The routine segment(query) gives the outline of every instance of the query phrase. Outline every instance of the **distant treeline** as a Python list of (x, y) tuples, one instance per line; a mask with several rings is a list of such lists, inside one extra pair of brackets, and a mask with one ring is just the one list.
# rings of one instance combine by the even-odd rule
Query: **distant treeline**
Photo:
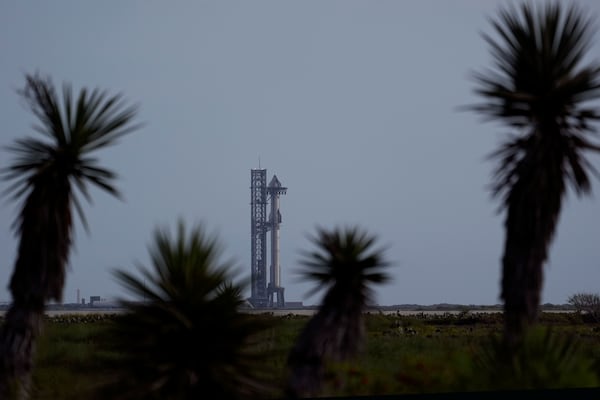
[[(500, 311), (504, 308), (501, 304), (489, 305), (480, 305), (472, 304), (468, 305), (460, 304), (438, 303), (440, 304), (425, 305), (415, 304), (405, 304), (378, 306), (372, 306), (372, 310), (392, 311), (396, 310), (407, 311), (456, 311), (485, 310), (496, 310)], [(555, 304), (547, 303), (540, 306), (542, 311), (560, 310), (569, 311), (575, 311), (575, 309), (572, 305), (566, 304)]]

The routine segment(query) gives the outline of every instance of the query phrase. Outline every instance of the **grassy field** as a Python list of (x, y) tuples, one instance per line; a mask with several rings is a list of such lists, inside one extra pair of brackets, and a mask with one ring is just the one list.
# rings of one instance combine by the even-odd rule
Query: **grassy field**
[[(510, 388), (547, 388), (600, 386), (600, 324), (589, 321), (574, 313), (543, 313), (540, 322), (540, 328), (555, 334), (547, 337), (541, 332), (528, 350), (526, 360), (517, 366), (522, 372), (515, 377), (498, 366), (498, 354), (494, 353), (493, 344), (501, 329), (501, 313), (473, 314), (466, 312), (459, 314), (448, 314), (433, 316), (418, 314), (408, 316), (371, 314), (366, 315), (368, 338), (364, 354), (351, 362), (330, 366), (323, 396), (361, 395), (490, 390)], [(106, 375), (102, 361), (107, 357), (119, 357), (110, 353), (110, 339), (106, 332), (114, 316), (93, 314), (85, 316), (64, 316), (49, 318), (39, 343), (34, 380), (34, 399), (98, 399), (97, 390)], [(260, 341), (261, 350), (270, 354), (262, 368), (271, 374), (275, 383), (284, 381), (286, 356), (298, 332), (309, 318), (305, 316), (267, 316), (274, 324)]]

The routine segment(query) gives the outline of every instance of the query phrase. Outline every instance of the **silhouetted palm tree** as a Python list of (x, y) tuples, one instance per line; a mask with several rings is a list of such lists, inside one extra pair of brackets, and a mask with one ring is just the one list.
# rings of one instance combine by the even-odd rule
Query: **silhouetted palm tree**
[(139, 267), (139, 277), (122, 270), (115, 272), (118, 279), (138, 301), (122, 301), (127, 312), (116, 320), (111, 332), (118, 357), (107, 367), (115, 374), (106, 388), (106, 399), (242, 399), (265, 395), (270, 386), (263, 375), (265, 371), (256, 365), (262, 354), (254, 342), (268, 325), (264, 319), (242, 312), (240, 308), (243, 302), (240, 286), (230, 282), (230, 263), (219, 261), (220, 250), (215, 239), (209, 237), (198, 225), (186, 234), (184, 223), (180, 222), (174, 239), (166, 230), (157, 230), (150, 251), (151, 268)]
[(307, 267), (303, 272), (304, 277), (318, 284), (313, 293), (322, 289), (326, 291), (318, 312), (311, 318), (297, 339), (288, 359), (290, 374), (287, 391), (288, 396), (294, 397), (317, 394), (323, 378), (324, 364), (327, 360), (340, 361), (355, 355), (362, 347), (365, 335), (363, 311), (371, 299), (372, 292), (371, 285), (386, 282), (390, 277), (381, 269), (389, 264), (383, 260), (383, 250), (373, 248), (376, 238), (357, 228), (337, 229), (330, 231), (319, 228), (316, 236), (310, 238), (318, 248), (313, 252), (306, 252), (302, 264)]
[(33, 361), (35, 339), (40, 331), (46, 301), (61, 300), (72, 237), (72, 206), (76, 208), (85, 226), (87, 226), (77, 194), (77, 190), (89, 201), (88, 185), (92, 184), (118, 197), (118, 192), (113, 185), (114, 173), (98, 165), (98, 160), (90, 155), (95, 151), (113, 144), (119, 138), (136, 127), (130, 124), (137, 108), (125, 105), (120, 95), (107, 96), (105, 92), (81, 90), (77, 99), (73, 99), (72, 90), (68, 85), (64, 85), (62, 104), (51, 81), (35, 75), (26, 75), (26, 87), (19, 92), (38, 121), (35, 130), (43, 136), (18, 139), (7, 149), (17, 157), (5, 171), (4, 178), (14, 182), (7, 192), (22, 201), (21, 210), (14, 224), (19, 240), (17, 256), (9, 287), (12, 295), (12, 301), (0, 333), (0, 398), (7, 398), (9, 391), (18, 397), (26, 397)]
[(585, 150), (599, 151), (599, 146), (589, 141), (593, 129), (590, 123), (600, 117), (597, 110), (587, 102), (600, 97), (600, 63), (583, 63), (590, 46), (593, 32), (591, 17), (574, 5), (557, 2), (537, 6), (527, 1), (518, 9), (510, 7), (500, 10), (498, 19), (490, 21), (497, 36), (482, 35), (490, 48), (495, 67), (474, 75), (478, 85), (476, 91), (485, 101), (472, 108), (490, 119), (502, 121), (515, 131), (492, 156), (500, 162), (494, 172), (493, 195), (502, 199), (502, 207), (506, 209), (504, 254), (502, 260), (501, 296), (504, 302), (506, 343), (511, 347), (519, 343), (528, 326), (536, 321), (543, 282), (543, 269), (557, 225), (564, 195), (569, 184), (578, 196), (590, 192), (589, 171), (596, 172), (584, 157)]

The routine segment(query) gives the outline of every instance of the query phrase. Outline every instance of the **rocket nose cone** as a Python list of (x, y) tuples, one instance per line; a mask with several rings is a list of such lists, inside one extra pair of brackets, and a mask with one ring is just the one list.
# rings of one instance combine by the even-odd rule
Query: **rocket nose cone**
[(276, 175), (275, 174), (269, 184), (269, 187), (280, 187), (282, 186)]

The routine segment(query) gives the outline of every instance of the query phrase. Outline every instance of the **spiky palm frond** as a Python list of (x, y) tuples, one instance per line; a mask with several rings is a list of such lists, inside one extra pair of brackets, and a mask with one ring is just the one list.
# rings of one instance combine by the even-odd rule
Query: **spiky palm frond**
[(373, 248), (377, 238), (356, 227), (350, 227), (345, 229), (336, 229), (331, 231), (321, 228), (317, 228), (317, 234), (311, 238), (312, 243), (317, 246), (317, 250), (310, 252), (304, 252), (304, 257), (300, 263), (306, 267), (302, 273), (303, 277), (318, 284), (312, 293), (323, 289), (327, 291), (322, 305), (340, 307), (339, 299), (335, 296), (345, 297), (350, 296), (363, 307), (370, 301), (372, 292), (371, 285), (385, 282), (390, 278), (383, 270), (388, 264), (383, 258), (383, 248)]
[[(586, 55), (592, 43), (592, 35), (595, 31), (592, 18), (574, 5), (563, 7), (559, 1), (536, 7), (526, 1), (519, 10), (511, 6), (500, 10), (498, 19), (490, 21), (497, 37), (483, 34), (492, 54), (494, 67), (475, 74), (477, 85), (476, 91), (485, 101), (471, 108), (490, 119), (499, 120), (516, 129), (518, 134), (510, 137), (499, 150), (490, 156), (499, 160), (495, 175), (494, 194), (506, 194), (525, 170), (544, 161), (557, 163), (562, 167), (557, 170), (560, 176), (552, 178), (562, 180), (565, 176), (577, 193), (587, 193), (590, 189), (588, 171), (595, 171), (582, 154), (585, 150), (599, 151), (600, 147), (589, 139), (589, 134), (595, 132), (593, 121), (600, 119), (598, 108), (589, 104), (600, 97), (600, 64), (594, 61), (584, 65)], [(556, 152), (555, 157), (531, 156), (538, 153)]]
[(116, 277), (130, 293), (136, 297), (136, 301), (122, 301), (128, 312), (118, 319), (112, 331), (115, 349), (120, 354), (117, 365), (113, 365), (116, 374), (114, 383), (110, 387), (112, 398), (158, 398), (162, 399), (221, 398), (227, 399), (248, 398), (260, 394), (268, 387), (255, 363), (260, 357), (252, 343), (267, 326), (264, 321), (239, 311), (243, 302), (240, 286), (230, 281), (231, 263), (220, 261), (220, 249), (215, 239), (206, 234), (200, 226), (196, 226), (188, 233), (181, 221), (174, 239), (166, 230), (157, 230), (150, 250), (151, 268), (139, 266), (140, 278), (122, 270), (116, 271)]
[(575, 5), (556, 2), (536, 6), (525, 1), (520, 8), (507, 7), (500, 10), (498, 19), (490, 21), (497, 37), (486, 34), (482, 35), (491, 51), (495, 67), (474, 75), (477, 84), (476, 93), (482, 97), (482, 103), (471, 108), (490, 119), (502, 121), (515, 131), (490, 157), (498, 161), (492, 185), (493, 196), (501, 197), (502, 208), (506, 208), (506, 237), (502, 265), (502, 297), (505, 303), (506, 339), (516, 344), (526, 327), (537, 318), (543, 278), (543, 267), (556, 229), (564, 195), (569, 184), (578, 195), (589, 193), (591, 189), (589, 173), (597, 173), (585, 156), (585, 151), (599, 151), (600, 147), (591, 139), (594, 132), (594, 122), (600, 118), (599, 110), (590, 103), (600, 97), (600, 64), (594, 61), (584, 64), (591, 44), (593, 30), (592, 19)]
[(475, 353), (475, 360), (480, 382), (488, 387), (499, 390), (532, 389), (544, 389), (574, 387), (598, 387), (599, 379), (594, 369), (595, 358), (583, 349), (582, 343), (577, 336), (557, 331), (547, 327), (536, 327), (527, 333), (518, 347), (513, 351), (506, 347), (506, 342), (499, 337), (491, 336)]
[(18, 256), (11, 283), (13, 295), (36, 296), (45, 300), (61, 300), (65, 269), (71, 244), (72, 230), (71, 206), (75, 207), (86, 229), (88, 225), (76, 192), (80, 193), (91, 202), (87, 184), (92, 184), (118, 197), (119, 193), (113, 184), (117, 174), (99, 165), (98, 159), (91, 156), (92, 152), (115, 143), (117, 139), (138, 127), (130, 123), (138, 110), (135, 106), (127, 106), (120, 95), (110, 96), (97, 89), (90, 93), (84, 88), (74, 100), (71, 87), (64, 85), (62, 103), (51, 81), (36, 75), (26, 75), (26, 87), (19, 92), (38, 121), (34, 128), (44, 136), (18, 139), (6, 149), (14, 155), (12, 163), (3, 170), (3, 178), (12, 182), (6, 192), (22, 202), (21, 210), (13, 225), (20, 236)]
[(91, 201), (87, 186), (88, 182), (118, 196), (113, 183), (115, 176), (113, 172), (100, 166), (90, 153), (113, 143), (120, 137), (136, 128), (131, 123), (137, 108), (126, 106), (120, 96), (107, 97), (106, 92), (81, 90), (78, 98), (74, 100), (70, 86), (64, 85), (62, 104), (51, 81), (36, 75), (27, 75), (25, 88), (19, 92), (38, 122), (33, 128), (42, 134), (42, 138), (34, 137), (20, 138), (6, 148), (15, 155), (12, 163), (2, 171), (4, 179), (12, 182), (6, 192), (22, 202), (20, 211), (13, 225), (19, 237), (17, 256), (9, 286), (13, 299), (0, 333), (0, 396), (7, 396), (12, 387), (18, 387), (19, 396), (25, 398), (30, 381), (36, 337), (40, 333), (46, 300), (61, 300), (72, 237), (72, 207), (75, 207), (86, 227), (86, 222), (77, 194), (77, 190)]
[(310, 238), (317, 249), (311, 252), (305, 252), (301, 263), (306, 267), (302, 274), (306, 279), (318, 284), (314, 292), (325, 289), (325, 295), (317, 313), (311, 318), (298, 337), (288, 357), (288, 365), (290, 373), (287, 389), (289, 397), (295, 397), (317, 394), (322, 382), (325, 364), (327, 360), (337, 361), (347, 359), (359, 352), (364, 344), (365, 332), (363, 313), (365, 308), (372, 299), (372, 285), (386, 282), (391, 277), (382, 270), (389, 264), (384, 259), (382, 248), (373, 248), (377, 238), (356, 227), (330, 230), (319, 228), (316, 235)]
[[(120, 193), (113, 184), (116, 174), (100, 165), (98, 159), (91, 156), (92, 152), (114, 144), (124, 135), (140, 127), (131, 123), (137, 112), (137, 107), (127, 105), (122, 95), (111, 95), (96, 88), (90, 92), (84, 87), (75, 99), (70, 85), (64, 84), (62, 95), (62, 103), (51, 80), (37, 75), (26, 75), (26, 87), (19, 92), (38, 122), (33, 128), (44, 136), (40, 138), (30, 137), (15, 140), (7, 149), (15, 155), (13, 162), (4, 172), (4, 178), (14, 182), (7, 191), (17, 199), (32, 192), (35, 186), (53, 178), (60, 178), (69, 182), (69, 186), (74, 185), (89, 202), (91, 200), (88, 189), (88, 182), (118, 197)], [(85, 226), (86, 221), (77, 197), (73, 197), (77, 210)], [(20, 232), (23, 228), (22, 215), (18, 227)]]

